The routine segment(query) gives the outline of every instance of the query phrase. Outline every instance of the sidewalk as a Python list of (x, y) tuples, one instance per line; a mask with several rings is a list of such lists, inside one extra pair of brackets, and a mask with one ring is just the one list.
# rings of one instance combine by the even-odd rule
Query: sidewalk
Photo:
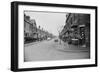
[(70, 44), (66, 43), (68, 42), (64, 43), (63, 40), (60, 45), (58, 41), (58, 50), (64, 51), (67, 52), (90, 52), (90, 48), (88, 47), (84, 47), (76, 45)]
[(36, 42), (32, 42), (24, 44), (24, 47), (28, 47), (28, 46), (36, 44), (41, 42), (43, 41), (34, 41)]

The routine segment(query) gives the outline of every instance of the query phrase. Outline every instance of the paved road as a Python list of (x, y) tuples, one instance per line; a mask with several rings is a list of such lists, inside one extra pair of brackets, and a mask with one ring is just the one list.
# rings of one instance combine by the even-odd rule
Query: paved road
[(85, 59), (89, 58), (89, 49), (87, 48), (82, 48), (78, 46), (76, 47), (72, 45), (68, 45), (67, 43), (63, 43), (62, 41), (61, 45), (59, 42), (54, 42), (54, 39), (48, 41), (47, 40), (45, 41), (38, 42), (27, 44), (25, 44), (24, 56), (24, 60), (25, 62), (30, 61), (37, 61), (52, 60), (60, 60), (75, 59)]

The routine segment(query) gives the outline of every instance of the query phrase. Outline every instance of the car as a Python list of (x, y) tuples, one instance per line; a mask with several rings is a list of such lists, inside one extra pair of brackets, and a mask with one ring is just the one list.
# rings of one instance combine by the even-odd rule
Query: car
[(72, 44), (74, 45), (78, 45), (79, 43), (79, 39), (72, 39)]
[(51, 38), (47, 38), (48, 42)]
[(56, 42), (58, 42), (58, 39), (53, 40)]

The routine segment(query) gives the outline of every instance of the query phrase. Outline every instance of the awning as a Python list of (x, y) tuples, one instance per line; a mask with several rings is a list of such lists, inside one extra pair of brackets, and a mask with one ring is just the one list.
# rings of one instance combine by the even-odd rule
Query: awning
[(75, 24), (70, 27), (72, 28), (77, 28), (78, 26), (79, 25)]
[(83, 25), (79, 25), (79, 27), (85, 27), (84, 23)]

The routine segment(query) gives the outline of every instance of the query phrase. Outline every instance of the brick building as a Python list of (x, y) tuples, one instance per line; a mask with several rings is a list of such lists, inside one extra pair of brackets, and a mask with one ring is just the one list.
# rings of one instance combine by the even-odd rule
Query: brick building
[(26, 42), (30, 41), (28, 42), (38, 41), (45, 40), (49, 37), (52, 38), (54, 36), (52, 34), (44, 30), (43, 31), (43, 27), (42, 30), (39, 26), (39, 28), (37, 27), (35, 19), (30, 19), (30, 16), (28, 16), (24, 14), (24, 41)]
[(26, 16), (24, 13), (24, 35), (25, 41), (36, 40), (36, 37), (37, 33), (36, 35), (37, 29), (37, 28), (35, 20), (32, 19), (31, 21), (30, 16)]
[[(63, 29), (60, 34), (60, 36), (63, 41), (75, 44), (83, 45), (87, 46), (91, 46), (89, 45), (90, 43), (90, 14), (86, 14), (72, 13), (68, 13), (66, 16), (66, 20), (65, 25)], [(73, 41), (77, 41), (77, 43), (73, 43)]]

